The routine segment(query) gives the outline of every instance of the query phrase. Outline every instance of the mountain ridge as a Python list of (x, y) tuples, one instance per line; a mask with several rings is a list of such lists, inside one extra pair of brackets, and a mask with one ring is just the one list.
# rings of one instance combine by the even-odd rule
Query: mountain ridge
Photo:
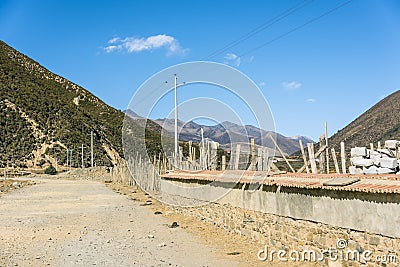
[[(88, 147), (90, 140), (90, 132), (94, 130), (94, 152), (96, 165), (113, 166), (123, 157), (121, 138), (121, 131), (124, 114), (106, 104), (97, 97), (82, 87), (50, 71), (34, 60), (16, 50), (0, 40), (0, 106), (1, 110), (0, 123), (0, 166), (4, 167), (10, 165), (16, 167), (38, 167), (57, 164), (61, 165), (66, 164), (66, 149), (74, 149), (73, 154), (76, 166), (80, 165), (77, 159), (80, 154), (77, 149), (83, 144)], [(89, 153), (85, 154), (83, 159), (86, 166), (90, 163)]]
[(329, 139), (331, 146), (338, 148), (340, 147), (340, 142), (344, 141), (348, 151), (351, 147), (360, 146), (365, 146), (369, 147), (370, 142), (376, 144), (379, 140), (383, 144), (385, 140), (394, 139), (400, 139), (400, 90), (398, 90), (378, 102), (370, 108), (332, 136)]
[[(223, 148), (230, 149), (227, 145), (229, 145), (231, 139), (241, 140), (243, 142), (248, 142), (247, 136), (255, 139), (255, 144), (259, 146), (263, 145), (264, 147), (274, 148), (274, 143), (270, 140), (270, 136), (276, 136), (277, 143), (284, 153), (289, 155), (299, 150), (299, 138), (305, 143), (315, 142), (311, 139), (303, 136), (295, 137), (286, 137), (278, 133), (270, 131), (266, 131), (252, 125), (241, 126), (231, 122), (225, 121), (213, 126), (202, 125), (192, 121), (186, 122), (178, 121), (179, 138), (183, 141), (194, 141), (198, 142), (201, 141), (201, 137), (200, 128), (203, 128), (205, 138), (209, 138), (220, 143)], [(174, 133), (174, 119), (157, 119), (153, 121), (157, 123), (163, 128), (170, 133)]]

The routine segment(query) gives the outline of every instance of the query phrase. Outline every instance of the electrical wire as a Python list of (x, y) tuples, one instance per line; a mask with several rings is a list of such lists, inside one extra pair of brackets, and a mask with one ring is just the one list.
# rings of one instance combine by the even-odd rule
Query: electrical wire
[(212, 53), (202, 60), (209, 60), (219, 55), (245, 41), (257, 34), (263, 31), (272, 26), (278, 22), (289, 16), (312, 2), (314, 0), (305, 0), (300, 2), (281, 13), (252, 30), (246, 34), (228, 44), (220, 49), (217, 50)]
[(289, 31), (274, 38), (269, 41), (258, 46), (252, 49), (251, 49), (240, 55), (237, 57), (242, 57), (262, 48), (270, 44), (287, 36), (294, 32), (303, 28), (311, 24), (328, 15), (336, 11), (352, 2), (354, 0), (351, 0), (344, 2), (337, 6), (329, 10), (318, 16), (313, 18), (302, 24), (301, 25), (294, 28)]
[[(304, 0), (291, 7), (278, 15), (259, 26), (254, 29), (236, 40), (230, 43), (222, 48), (215, 51), (205, 58), (204, 60), (210, 59), (215, 57), (223, 53), (229, 49), (236, 46), (268, 28), (292, 14), (301, 9), (313, 1), (314, 0)], [(354, 0), (348, 0), (333, 8), (292, 29), (291, 30), (276, 37), (268, 41), (239, 55), (238, 57), (242, 57), (254, 52), (264, 47), (285, 37), (303, 28), (338, 10), (351, 3)], [(145, 100), (146, 98), (155, 93), (165, 84), (163, 83), (154, 90), (153, 90), (140, 101), (139, 103)]]

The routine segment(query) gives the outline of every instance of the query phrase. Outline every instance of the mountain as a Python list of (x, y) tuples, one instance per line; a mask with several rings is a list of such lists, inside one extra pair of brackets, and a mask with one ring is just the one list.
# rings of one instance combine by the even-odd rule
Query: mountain
[[(276, 135), (277, 143), (284, 153), (289, 155), (299, 150), (300, 149), (298, 140), (301, 139), (304, 144), (314, 142), (310, 139), (302, 136), (294, 137), (286, 137), (277, 133), (263, 130), (251, 125), (242, 126), (231, 122), (225, 122), (212, 126), (200, 125), (192, 121), (185, 123), (179, 120), (178, 123), (179, 139), (183, 141), (190, 141), (201, 142), (201, 127), (204, 133), (204, 138), (209, 138), (220, 143), (222, 148), (226, 149), (230, 149), (231, 139), (233, 143), (248, 142), (248, 138), (246, 137), (254, 138), (256, 145), (261, 146), (261, 144), (266, 147), (272, 148), (275, 146), (269, 137)], [(154, 121), (159, 124), (163, 128), (170, 133), (174, 133), (174, 119), (158, 119)]]
[(149, 130), (159, 134), (162, 132), (162, 128), (160, 125), (153, 121), (149, 119), (146, 119), (140, 116), (133, 111), (129, 109), (124, 111), (123, 112), (123, 113), (133, 120), (136, 124), (144, 128), (145, 126), (146, 130)]
[(312, 139), (305, 136), (300, 136), (296, 135), (298, 136), (288, 137), (291, 139), (296, 141), (297, 143), (300, 139), (301, 140), (303, 144), (311, 143), (315, 143), (314, 142)]
[(344, 141), (347, 149), (357, 146), (369, 146), (370, 143), (375, 143), (375, 147), (378, 141), (384, 142), (385, 140), (394, 139), (400, 139), (400, 91), (396, 91), (377, 103), (364, 113), (344, 128), (340, 130), (330, 138), (330, 144), (336, 148), (339, 148), (341, 141)]
[[(123, 158), (122, 139), (122, 127), (125, 114), (109, 106), (88, 91), (76, 84), (58, 75), (51, 72), (33, 60), (0, 41), (0, 167), (8, 166), (21, 167), (44, 167), (50, 164), (66, 165), (67, 149), (72, 149), (73, 166), (81, 167), (81, 146), (84, 145), (84, 162), (85, 166), (90, 166), (90, 147), (91, 131), (94, 131), (94, 163), (98, 166), (112, 166), (116, 164)], [(157, 133), (152, 130), (146, 132), (151, 142), (157, 143)], [(135, 131), (141, 127), (132, 121), (130, 126)], [(160, 127), (153, 122), (152, 126), (160, 132)]]

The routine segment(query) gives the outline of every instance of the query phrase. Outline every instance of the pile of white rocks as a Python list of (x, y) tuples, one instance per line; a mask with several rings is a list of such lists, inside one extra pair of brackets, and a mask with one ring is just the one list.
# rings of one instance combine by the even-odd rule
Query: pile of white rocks
[(350, 160), (352, 166), (349, 167), (350, 174), (387, 174), (396, 173), (400, 174), (399, 169), (398, 149), (400, 146), (400, 141), (394, 140), (387, 140), (383, 149), (379, 148), (379, 146), (377, 150), (369, 149), (365, 147), (356, 147), (351, 149), (351, 156)]

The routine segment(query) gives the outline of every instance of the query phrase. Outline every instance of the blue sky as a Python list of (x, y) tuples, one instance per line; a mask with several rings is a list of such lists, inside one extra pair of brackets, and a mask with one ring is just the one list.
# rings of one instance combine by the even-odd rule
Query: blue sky
[[(149, 77), (165, 68), (184, 62), (208, 59), (217, 62), (226, 63), (238, 69), (258, 84), (269, 104), (275, 120), (276, 131), (287, 136), (304, 135), (317, 139), (322, 134), (324, 121), (328, 121), (330, 134), (335, 133), (384, 97), (400, 89), (400, 1), (355, 0), (335, 11), (314, 21), (317, 17), (347, 1), (224, 1), (72, 1), (15, 1), (0, 0), (0, 39), (32, 58), (50, 70), (82, 86), (115, 108), (125, 110), (135, 92)], [(297, 5), (303, 7), (244, 41), (212, 57), (208, 56), (259, 27), (283, 12)]]

